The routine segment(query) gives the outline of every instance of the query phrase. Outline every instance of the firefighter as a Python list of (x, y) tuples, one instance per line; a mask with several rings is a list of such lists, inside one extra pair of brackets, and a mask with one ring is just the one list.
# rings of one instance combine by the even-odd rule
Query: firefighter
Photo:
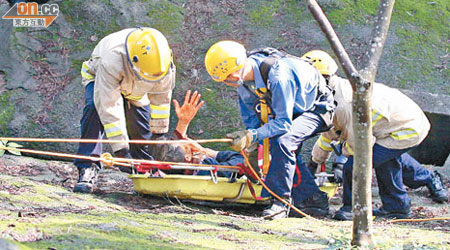
[[(432, 199), (439, 202), (443, 202), (448, 200), (447, 192), (442, 183), (440, 174), (431, 172), (423, 168), (407, 151), (421, 143), (426, 137), (430, 129), (430, 124), (426, 116), (417, 104), (398, 90), (379, 83), (374, 83), (372, 104), (373, 148), (373, 164), (377, 178), (380, 196), (382, 201), (382, 207), (373, 210), (373, 216), (391, 218), (411, 218), (410, 200), (404, 187), (403, 182), (414, 188), (425, 185), (430, 189)], [(333, 121), (334, 127), (321, 135), (315, 144), (312, 153), (312, 164), (320, 164), (326, 161), (332, 152), (331, 142), (337, 140), (341, 141), (343, 154), (349, 157), (343, 167), (343, 205), (333, 217), (338, 220), (352, 220), (351, 206), (353, 152), (352, 101), (353, 92), (349, 81), (335, 75), (337, 68), (335, 61), (324, 51), (310, 51), (302, 57), (318, 68), (328, 81), (329, 86), (335, 90), (335, 99), (338, 104)]]
[[(442, 174), (435, 170), (432, 172), (420, 165), (416, 164), (416, 160), (409, 155), (408, 154), (407, 158), (403, 158), (402, 165), (402, 179), (404, 185), (412, 189), (416, 189), (426, 187), (429, 192), (429, 196), (435, 203), (442, 203), (448, 201), (448, 194), (443, 183)], [(335, 159), (333, 160), (331, 172), (332, 172), (333, 176), (329, 178), (330, 182), (341, 184), (343, 181), (343, 172), (344, 166), (348, 158), (335, 150), (341, 145), (339, 144), (332, 149), (336, 155)], [(318, 168), (318, 164), (311, 160), (307, 166), (312, 173), (316, 172)]]
[[(305, 212), (314, 215), (326, 215), (328, 211), (328, 199), (326, 193), (320, 191), (313, 178), (303, 162), (298, 165), (301, 176), (301, 183), (293, 190), (293, 182), (296, 171), (296, 156), (299, 152), (304, 141), (318, 133), (329, 129), (332, 114), (335, 107), (331, 90), (326, 87), (325, 81), (318, 71), (306, 61), (286, 55), (275, 49), (267, 48), (250, 52), (248, 56), (243, 45), (234, 41), (220, 41), (210, 47), (205, 57), (205, 64), (207, 71), (213, 80), (237, 88), (241, 117), (245, 126), (246, 130), (235, 132), (226, 136), (234, 139), (230, 146), (237, 151), (241, 151), (262, 140), (270, 138), (271, 162), (265, 181), (268, 187), (283, 199), (293, 200), (294, 204)], [(288, 216), (288, 208), (281, 202), (275, 199), (272, 204), (263, 211), (263, 216), (275, 219)], [(264, 125), (260, 125), (258, 106), (263, 101), (267, 104), (272, 115), (271, 119)], [(267, 190), (263, 190), (262, 197), (270, 197)]]
[[(109, 139), (119, 140), (138, 139), (144, 140), (155, 139), (163, 139), (169, 128), (170, 103), (173, 89), (175, 85), (175, 65), (173, 64), (172, 53), (167, 40), (161, 32), (152, 28), (129, 28), (111, 34), (105, 37), (97, 44), (89, 60), (84, 62), (81, 69), (82, 83), (85, 88), (85, 105), (81, 122), (81, 139), (102, 139), (105, 135)], [(74, 162), (79, 172), (78, 182), (74, 188), (74, 192), (91, 193), (95, 186), (99, 171), (101, 167), (100, 162), (93, 162), (86, 160), (78, 159)], [(136, 144), (129, 145), (125, 143), (112, 143), (111, 147), (116, 157), (144, 159), (153, 159), (148, 150), (148, 145)], [(99, 156), (102, 152), (102, 143), (80, 143), (77, 154), (91, 156)], [(127, 172), (130, 168), (121, 168), (121, 170)]]

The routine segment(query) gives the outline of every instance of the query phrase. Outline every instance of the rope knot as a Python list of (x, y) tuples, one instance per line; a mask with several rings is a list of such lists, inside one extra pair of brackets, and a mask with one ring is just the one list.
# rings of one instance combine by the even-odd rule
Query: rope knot
[(100, 161), (105, 165), (108, 167), (112, 167), (114, 164), (114, 159), (110, 153), (104, 152), (106, 153), (104, 153), (99, 157), (101, 158)]

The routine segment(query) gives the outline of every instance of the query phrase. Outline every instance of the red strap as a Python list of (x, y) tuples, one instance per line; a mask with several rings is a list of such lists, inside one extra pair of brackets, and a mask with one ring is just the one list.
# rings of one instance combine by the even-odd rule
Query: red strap
[(194, 173), (194, 171), (192, 170), (184, 170), (183, 174), (186, 175), (193, 175)]
[(242, 170), (244, 173), (245, 174), (256, 180), (258, 179), (249, 168), (244, 164), (240, 163), (236, 165), (236, 166), (240, 167), (240, 174)]
[(297, 175), (297, 182), (293, 184), (293, 188), (296, 188), (299, 184), (300, 186), (301, 180), (301, 173), (298, 167), (298, 166), (297, 164), (295, 168)]
[(325, 172), (326, 170), (325, 163), (322, 163), (321, 166), (321, 172)]
[(263, 145), (260, 144), (258, 147), (257, 152), (257, 164), (259, 168), (262, 168), (263, 166), (263, 164), (259, 165), (261, 164), (258, 163), (263, 162), (264, 154), (263, 149)]
[(177, 130), (174, 131), (175, 136), (179, 139), (188, 139), (186, 137), (182, 136), (180, 132)]
[(247, 181), (247, 182), (249, 190), (254, 198), (254, 199), (258, 201), (258, 200), (262, 200), (263, 198), (260, 196), (257, 197), (255, 191), (251, 182), (248, 178)]
[(151, 170), (155, 169), (166, 170), (170, 170), (171, 168), (171, 166), (166, 164), (162, 164), (154, 163), (155, 164), (147, 163), (138, 163), (140, 164), (136, 164), (135, 167), (138, 173), (144, 173), (151, 172)]

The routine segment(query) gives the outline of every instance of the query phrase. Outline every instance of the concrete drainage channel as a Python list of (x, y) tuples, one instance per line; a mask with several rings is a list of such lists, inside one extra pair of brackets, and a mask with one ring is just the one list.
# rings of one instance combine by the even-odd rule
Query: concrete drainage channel
[(400, 89), (400, 90), (414, 100), (424, 111), (431, 123), (431, 129), (427, 138), (417, 147), (410, 151), (411, 155), (423, 164), (431, 164), (437, 166), (445, 166), (446, 161), (449, 157), (450, 151), (450, 96), (442, 94), (433, 94), (424, 92)]

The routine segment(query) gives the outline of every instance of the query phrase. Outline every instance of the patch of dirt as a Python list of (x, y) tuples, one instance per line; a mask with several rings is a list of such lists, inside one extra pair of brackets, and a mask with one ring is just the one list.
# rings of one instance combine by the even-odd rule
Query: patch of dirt
[(24, 234), (20, 234), (13, 231), (14, 226), (12, 223), (8, 228), (0, 233), (1, 238), (9, 238), (19, 242), (33, 242), (37, 241), (50, 239), (50, 236), (36, 228), (31, 228)]
[(242, 229), (242, 228), (235, 224), (231, 223), (220, 223), (219, 225), (223, 227), (225, 227), (233, 229), (238, 230), (238, 231)]
[[(267, 204), (253, 205), (187, 200), (179, 200), (175, 198), (162, 198), (145, 195), (135, 195), (132, 182), (125, 174), (113, 169), (107, 169), (100, 172), (98, 186), (94, 194), (96, 196), (135, 212), (143, 212), (155, 214), (162, 213), (193, 214), (203, 213), (223, 215), (233, 217), (245, 221), (260, 223), (265, 221), (259, 217)], [(73, 164), (65, 162), (36, 160), (29, 158), (6, 155), (0, 159), (0, 174), (16, 176), (26, 176), (43, 183), (62, 186), (71, 191), (77, 180), (77, 171)], [(415, 190), (409, 190), (409, 194), (412, 200), (413, 219), (441, 217), (449, 214), (449, 206), (445, 204), (441, 205), (433, 203), (429, 197), (427, 188)], [(82, 209), (65, 206), (52, 208), (33, 208), (28, 211), (16, 211), (21, 218), (36, 218), (45, 217), (53, 214), (70, 213), (89, 213), (87, 208)], [(450, 220), (439, 220), (428, 222), (409, 222), (404, 224), (423, 227), (446, 232), (450, 231)], [(22, 192), (33, 192), (28, 186), (13, 185), (0, 181), (0, 190), (6, 191), (12, 194), (18, 194)], [(342, 191), (340, 191), (330, 200), (330, 215), (322, 219), (330, 221), (334, 210), (342, 205)], [(232, 223), (223, 223), (222, 227), (238, 230), (242, 228)], [(379, 198), (376, 193), (376, 181), (374, 181), (374, 207), (379, 203)], [(448, 178), (444, 177), (444, 182), (447, 188), (450, 184)], [(260, 232), (266, 234), (274, 234), (269, 230)], [(222, 238), (233, 241), (224, 234)], [(387, 222), (375, 222), (383, 224)]]
[(25, 192), (31, 193), (35, 193), (35, 191), (30, 187), (12, 184), (9, 184), (3, 181), (0, 181), (0, 190), (4, 192), (8, 192), (11, 195), (18, 195)]
[[(32, 77), (39, 83), (35, 89), (43, 98), (42, 109), (32, 118), (36, 123), (42, 126), (52, 122), (48, 114), (53, 108), (53, 101), (58, 94), (62, 93), (67, 85), (71, 82), (74, 77), (70, 75), (70, 66), (64, 72), (60, 72), (60, 70), (53, 67), (51, 63), (47, 61), (47, 57), (54, 53), (58, 57), (62, 58), (64, 63), (68, 66), (68, 60), (69, 50), (65, 47), (60, 39), (55, 41), (53, 38), (49, 38), (45, 39), (36, 37), (36, 42), (40, 44), (39, 50), (33, 51), (34, 57), (27, 57), (26, 60), (36, 72)], [(63, 37), (59, 32), (51, 35), (54, 36)], [(32, 35), (28, 33), (27, 36), (32, 38)]]
[(247, 242), (248, 241), (244, 240), (243, 239), (233, 235), (229, 234), (219, 234), (217, 237), (217, 238), (228, 241), (239, 243), (246, 244)]
[(7, 83), (5, 79), (4, 80), (5, 73), (4, 71), (0, 71), (0, 94), (5, 91), (6, 91), (5, 87), (4, 87), (6, 84)]

